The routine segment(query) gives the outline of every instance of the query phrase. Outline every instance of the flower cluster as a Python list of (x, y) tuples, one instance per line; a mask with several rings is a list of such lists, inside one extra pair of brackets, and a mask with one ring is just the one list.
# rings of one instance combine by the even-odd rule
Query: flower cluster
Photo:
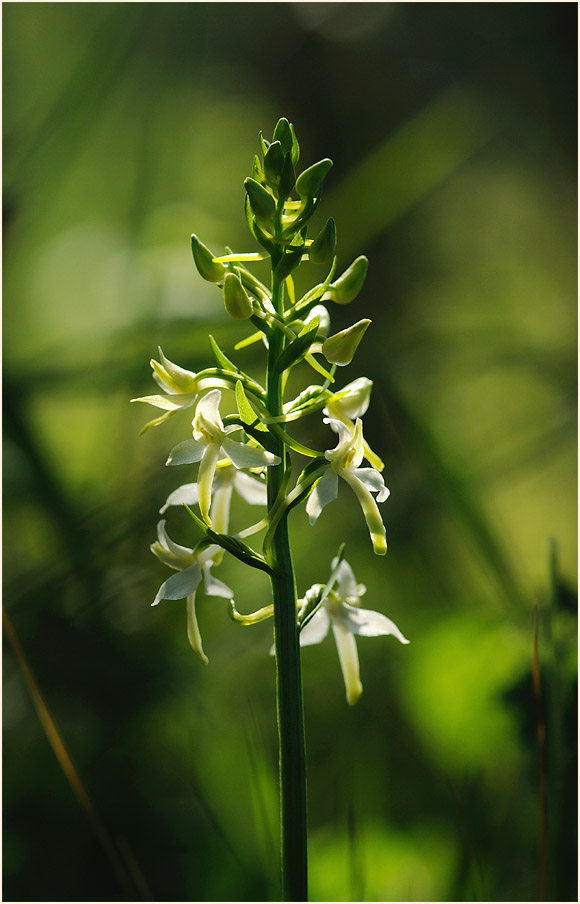
[[(292, 508), (304, 501), (310, 525), (314, 525), (324, 508), (338, 498), (339, 478), (350, 487), (360, 505), (375, 554), (383, 556), (387, 549), (386, 531), (379, 507), (390, 495), (382, 477), (383, 463), (363, 437), (363, 418), (369, 407), (373, 382), (361, 376), (339, 390), (335, 384), (337, 369), (350, 364), (371, 321), (364, 319), (332, 334), (329, 304), (348, 305), (358, 296), (366, 277), (367, 259), (361, 255), (337, 278), (336, 227), (331, 218), (313, 238), (308, 238), (308, 223), (318, 205), (323, 183), (333, 163), (326, 158), (296, 175), (300, 150), (292, 125), (283, 118), (277, 123), (271, 143), (260, 136), (262, 158), (255, 157), (251, 175), (246, 181), (245, 211), (250, 232), (262, 250), (215, 255), (193, 234), (190, 244), (198, 274), (221, 290), (225, 310), (232, 319), (253, 324), (254, 330), (238, 343), (237, 350), (262, 341), (268, 358), (264, 385), (246, 373), (209, 337), (216, 364), (196, 373), (173, 363), (159, 348), (159, 360), (151, 360), (152, 374), (162, 393), (133, 399), (164, 411), (142, 429), (159, 425), (182, 410), (192, 410), (191, 434), (171, 450), (165, 464), (198, 469), (189, 480), (173, 491), (159, 511), (164, 516), (173, 506), (185, 506), (198, 528), (198, 543), (192, 547), (179, 545), (169, 538), (165, 519), (158, 523), (158, 540), (150, 547), (158, 559), (176, 572), (162, 583), (152, 605), (164, 600), (186, 599), (188, 639), (200, 660), (206, 664), (195, 608), (196, 593), (202, 585), (207, 595), (226, 598), (234, 620), (250, 625), (274, 613), (270, 604), (246, 617), (236, 612), (232, 590), (212, 574), (227, 553), (269, 574), (273, 582), (281, 572), (276, 553), (277, 530)], [(350, 566), (341, 558), (333, 562), (331, 580), (327, 585), (315, 585), (296, 604), (295, 630), (300, 632), (300, 645), (319, 643), (332, 625), (350, 704), (362, 693), (354, 635), (394, 634), (403, 644), (408, 642), (394, 624), (383, 615), (358, 607), (364, 588), (356, 584)], [(298, 419), (319, 416), (338, 438), (335, 447), (322, 452), (304, 445), (291, 435), (291, 424)], [(247, 503), (263, 509), (259, 520), (238, 533), (230, 533), (230, 509), (234, 491)], [(298, 299), (292, 274), (303, 263), (328, 266), (327, 276)], [(298, 365), (312, 369), (318, 380), (290, 400), (283, 399), (288, 375)], [(272, 282), (267, 288), (246, 265), (268, 257), (272, 265)], [(253, 549), (245, 540), (264, 530), (262, 549)], [(293, 472), (297, 455), (307, 462), (296, 478)]]

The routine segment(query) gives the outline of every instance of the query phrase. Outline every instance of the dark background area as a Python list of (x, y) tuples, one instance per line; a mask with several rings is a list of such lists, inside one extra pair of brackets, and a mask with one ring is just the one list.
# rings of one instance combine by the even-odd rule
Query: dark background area
[[(190, 258), (189, 235), (194, 231), (213, 249), (256, 250), (243, 221), (243, 189), (261, 129), (268, 136), (282, 114), (296, 125), (304, 167), (327, 155), (334, 161), (317, 218), (336, 218), (340, 269), (362, 252), (370, 258), (366, 287), (352, 306), (331, 311), (336, 330), (366, 316), (374, 321), (341, 385), (364, 373), (375, 382), (365, 433), (386, 463), (388, 556), (373, 557), (357, 502), (345, 491), (312, 529), (300, 510), (290, 519), (300, 592), (322, 580), (341, 540), (358, 580), (367, 584), (366, 606), (388, 614), (412, 642), (407, 648), (386, 637), (358, 642), (364, 693), (356, 708), (347, 707), (333, 642), (303, 651), (308, 760), (311, 899), (320, 900), (576, 900), (576, 664), (577, 6), (571, 3), (4, 3), (4, 602), (11, 624), (93, 806), (89, 819), (49, 744), (13, 643), (4, 644), (4, 901), (277, 900), (277, 752), (270, 622), (246, 629), (228, 621), (223, 600), (200, 597), (198, 615), (210, 664), (204, 670), (187, 645), (183, 602), (149, 606), (166, 572), (150, 553), (160, 506), (177, 483), (163, 466), (169, 448), (188, 435), (188, 412), (138, 437), (152, 411), (127, 400), (155, 392), (148, 363), (160, 344), (168, 357), (195, 372), (210, 363), (210, 331), (229, 355), (245, 330), (227, 319), (216, 287), (201, 282)], [(267, 580), (230, 559), (219, 570), (243, 612), (269, 603)], [(169, 534), (187, 546), (192, 540), (187, 517), (172, 512)], [(262, 372), (259, 345), (238, 353), (240, 366)], [(301, 435), (324, 449), (328, 431), (310, 421)], [(540, 697), (533, 690), (534, 623), (537, 627)], [(322, 278), (304, 266), (304, 287)], [(245, 507), (237, 516), (241, 527), (256, 515)]]

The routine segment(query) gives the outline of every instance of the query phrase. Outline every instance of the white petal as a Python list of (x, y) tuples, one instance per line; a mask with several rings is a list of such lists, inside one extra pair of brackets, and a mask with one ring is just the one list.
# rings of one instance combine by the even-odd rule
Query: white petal
[(345, 629), (361, 636), (370, 636), (393, 635), (403, 644), (408, 644), (409, 640), (405, 638), (394, 622), (382, 614), (372, 610), (367, 610), (343, 604), (335, 617), (342, 624)]
[(173, 363), (165, 356), (160, 346), (158, 346), (158, 349), (162, 365), (173, 380), (175, 384), (181, 387), (189, 386), (196, 379), (196, 374)]
[(334, 417), (338, 416), (345, 419), (355, 419), (364, 415), (368, 409), (372, 387), (373, 385), (372, 381), (365, 377), (359, 377), (350, 383), (337, 393), (341, 398), (332, 399), (328, 404), (327, 408), (323, 409), (324, 413)]
[(179, 487), (169, 495), (166, 501), (160, 510), (160, 513), (164, 513), (168, 507), (186, 504), (190, 506), (197, 504), (198, 498), (198, 490), (197, 483), (189, 483)]
[[(336, 592), (341, 600), (355, 602), (358, 598), (358, 589), (354, 574), (350, 565), (343, 559), (338, 568), (336, 574), (337, 581)], [(337, 559), (335, 557), (331, 564), (333, 571), (336, 566)]]
[(191, 464), (200, 461), (207, 445), (206, 442), (190, 439), (177, 444), (171, 451), (165, 465), (172, 465)]
[(213, 576), (210, 571), (211, 563), (209, 563), (204, 566), (203, 571), (205, 591), (207, 595), (218, 596), (228, 599), (233, 599), (234, 593), (228, 586), (214, 577)]
[(203, 650), (201, 636), (199, 630), (196, 613), (195, 604), (195, 592), (187, 596), (187, 633), (189, 642), (192, 648), (202, 663), (207, 666), (209, 660)]
[(389, 489), (385, 486), (383, 477), (378, 471), (373, 468), (356, 468), (354, 473), (370, 491), (377, 494), (377, 502), (383, 502), (389, 497), (390, 493)]
[(163, 599), (175, 600), (184, 598), (197, 589), (201, 580), (201, 569), (197, 562), (195, 564), (181, 572), (172, 576), (162, 584), (152, 605), (156, 605)]
[(207, 393), (197, 404), (195, 418), (199, 418), (209, 426), (223, 433), (224, 427), (220, 414), (219, 409), (221, 398), (221, 391), (217, 388)]
[(191, 394), (186, 394), (179, 396), (167, 397), (169, 396), (155, 395), (132, 399), (131, 402), (141, 402), (149, 404), (156, 407), (170, 411), (175, 411), (184, 408), (190, 407), (194, 402), (196, 398), (196, 393)]
[(248, 503), (254, 505), (267, 505), (267, 486), (265, 482), (254, 478), (247, 474), (237, 471), (234, 478), (234, 486), (238, 494)]
[(360, 679), (359, 662), (355, 639), (352, 633), (333, 621), (332, 626), (345, 685), (347, 701), (349, 705), (354, 705), (359, 699), (363, 689)]
[(299, 636), (300, 646), (306, 646), (320, 643), (326, 637), (330, 623), (329, 615), (322, 606), (312, 617), (300, 632)]
[(211, 511), (211, 518), (213, 529), (220, 533), (227, 533), (229, 528), (229, 522), (230, 508), (233, 486), (231, 482), (224, 483), (218, 480), (219, 471), (217, 471), (213, 484)]
[(309, 521), (311, 525), (315, 523), (324, 507), (329, 503), (335, 500), (338, 494), (338, 479), (336, 474), (329, 468), (313, 489), (308, 498), (306, 505), (306, 512), (309, 517)]
[(280, 458), (267, 451), (234, 441), (227, 436), (222, 443), (224, 451), (236, 468), (250, 468), (280, 464)]
[(220, 449), (218, 444), (211, 442), (206, 445), (200, 465), (198, 473), (198, 497), (200, 513), (204, 521), (211, 527), (212, 524), (209, 513), (214, 475), (219, 457)]
[(187, 556), (191, 556), (193, 551), (192, 549), (180, 545), (171, 540), (167, 533), (165, 528), (166, 520), (161, 520), (157, 526), (158, 539), (161, 546), (178, 557)]
[(335, 418), (329, 417), (323, 418), (323, 422), (329, 425), (333, 431), (339, 435), (339, 441), (337, 447), (331, 451), (335, 451), (344, 443), (350, 442), (352, 439), (352, 434), (347, 425), (343, 422)]

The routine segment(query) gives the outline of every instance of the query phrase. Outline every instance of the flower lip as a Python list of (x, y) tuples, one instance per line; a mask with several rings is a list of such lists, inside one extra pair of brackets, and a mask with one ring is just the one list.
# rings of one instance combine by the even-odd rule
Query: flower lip
[[(306, 511), (311, 524), (315, 523), (323, 508), (337, 497), (338, 489), (338, 476), (346, 481), (354, 491), (361, 506), (369, 531), (374, 551), (378, 555), (383, 555), (387, 552), (386, 531), (376, 502), (385, 501), (389, 494), (380, 472), (372, 468), (359, 468), (365, 453), (365, 445), (363, 437), (361, 419), (357, 418), (353, 434), (345, 423), (337, 419), (327, 417), (323, 419), (338, 435), (338, 442), (335, 448), (324, 452), (325, 456), (331, 466), (315, 485), (307, 500)], [(374, 498), (373, 493), (377, 493), (377, 499)]]

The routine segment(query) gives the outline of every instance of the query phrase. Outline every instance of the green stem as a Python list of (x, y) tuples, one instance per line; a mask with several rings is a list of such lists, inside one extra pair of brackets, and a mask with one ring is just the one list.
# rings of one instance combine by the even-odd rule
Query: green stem
[[(279, 522), (272, 539), (272, 554), (276, 570), (271, 576), (274, 610), (274, 631), (276, 662), (276, 685), (279, 746), (282, 890), (284, 901), (307, 901), (307, 832), (305, 744), (295, 579), (288, 532), (287, 514)], [(267, 409), (272, 416), (282, 415), (282, 375), (277, 372), (275, 364), (283, 349), (284, 335), (274, 330), (270, 340), (268, 358)], [(287, 464), (287, 449), (280, 436), (273, 433), (281, 463), (277, 466), (268, 468), (268, 508), (273, 508), (283, 482)], [(282, 285), (273, 279), (272, 300), (278, 313), (282, 313)]]

